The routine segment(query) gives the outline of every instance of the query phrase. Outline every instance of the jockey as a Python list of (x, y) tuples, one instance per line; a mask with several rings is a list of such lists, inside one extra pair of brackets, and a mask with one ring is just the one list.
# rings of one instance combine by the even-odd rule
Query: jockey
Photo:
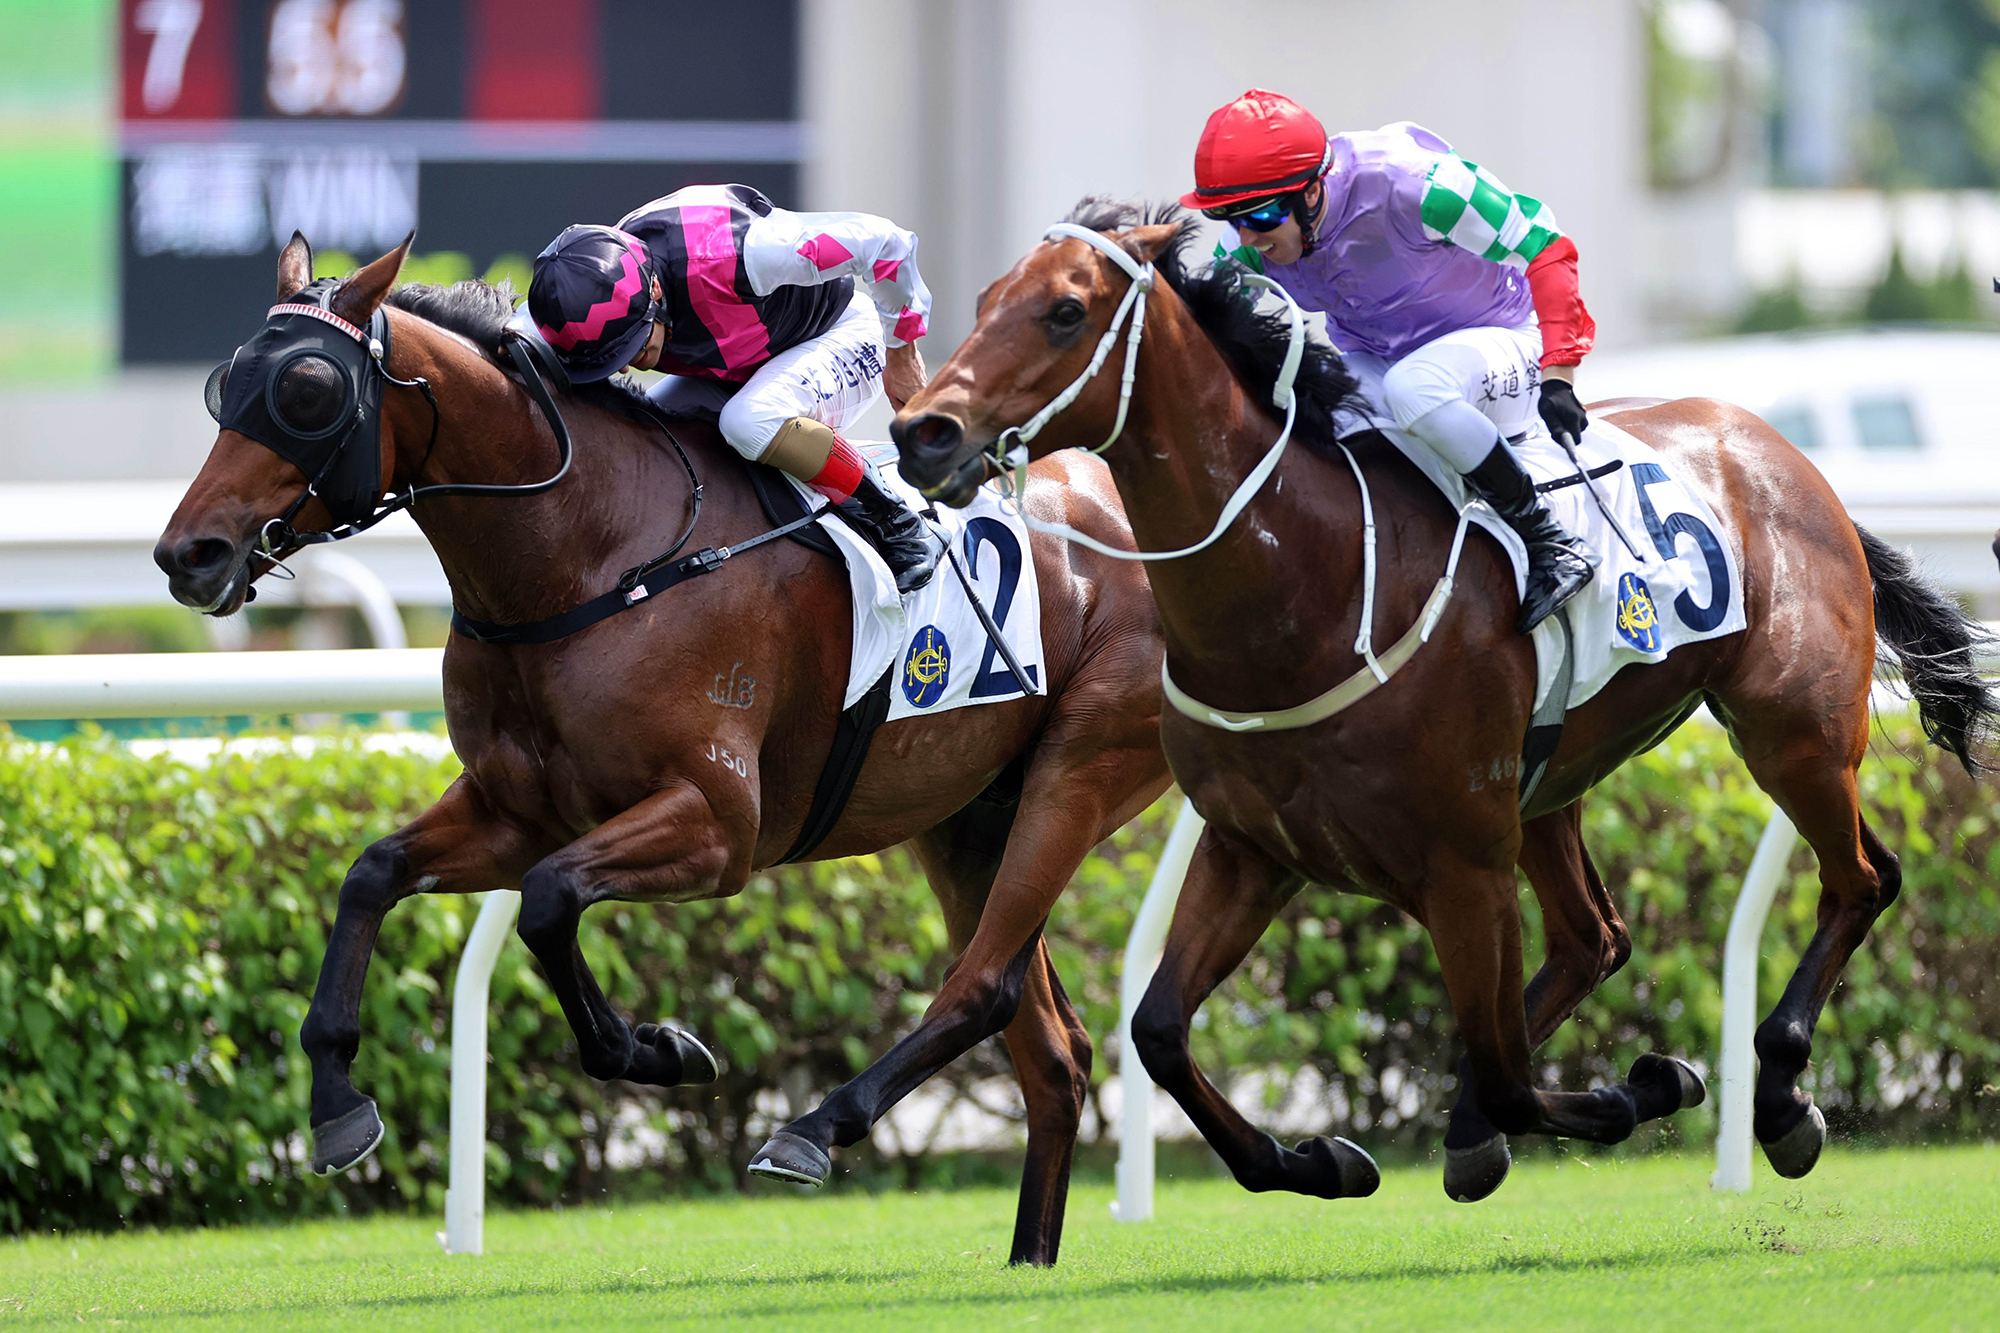
[(1440, 137), (1409, 122), (1329, 137), (1317, 118), (1286, 97), (1255, 88), (1210, 116), (1195, 152), (1196, 188), (1180, 202), (1234, 228), (1234, 258), (1277, 281), (1304, 309), (1321, 311), (1351, 370), (1402, 430), (1437, 453), (1523, 537), (1530, 561), (1518, 627), (1525, 634), (1589, 582), (1598, 561), (1583, 543), (1558, 525), (1510, 448), (1540, 419), (1551, 432), (1580, 438), (1588, 419), (1572, 388), (1575, 367), (1592, 345), (1596, 328), (1578, 293), (1577, 251), (1540, 200), (1510, 193), (1491, 173), (1459, 157)]
[(897, 406), (923, 386), (926, 371), (913, 341), (926, 333), (929, 293), (916, 268), (917, 237), (884, 219), (860, 213), (801, 213), (777, 208), (759, 191), (744, 185), (689, 186), (634, 210), (614, 226), (569, 226), (536, 258), (528, 301), (529, 315), (576, 382), (600, 381), (625, 368), (666, 372), (647, 397), (665, 410), (718, 412), (721, 435), (744, 457), (776, 467), (822, 493), (883, 556), (903, 593), (924, 586), (944, 549), (927, 525), (882, 484), (873, 467), (838, 433), (886, 389)]

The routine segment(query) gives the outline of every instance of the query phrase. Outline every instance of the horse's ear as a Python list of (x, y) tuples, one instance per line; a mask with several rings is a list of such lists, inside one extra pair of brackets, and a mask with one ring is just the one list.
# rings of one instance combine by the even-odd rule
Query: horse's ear
[(353, 324), (364, 325), (374, 314), (393, 287), (414, 239), (413, 230), (398, 247), (359, 270), (336, 291), (330, 304), (330, 309)]
[(278, 263), (277, 298), (281, 302), (289, 299), (313, 280), (313, 257), (311, 247), (301, 232), (295, 230), (290, 240), (281, 252)]
[(1157, 261), (1164, 254), (1170, 250), (1180, 230), (1179, 225), (1169, 223), (1136, 227), (1127, 232), (1122, 240), (1123, 247), (1143, 264)]

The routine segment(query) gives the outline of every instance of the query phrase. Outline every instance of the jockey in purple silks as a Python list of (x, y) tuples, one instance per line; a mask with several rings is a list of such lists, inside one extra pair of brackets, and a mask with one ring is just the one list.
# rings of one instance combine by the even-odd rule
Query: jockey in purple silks
[(1491, 173), (1457, 155), (1443, 139), (1409, 122), (1330, 136), (1308, 111), (1281, 95), (1254, 88), (1210, 117), (1195, 154), (1196, 188), (1181, 201), (1234, 229), (1222, 252), (1279, 283), (1302, 308), (1325, 312), (1329, 334), (1372, 399), (1410, 437), (1436, 452), (1523, 537), (1530, 563), (1518, 626), (1526, 633), (1592, 579), (1597, 557), (1556, 522), (1509, 446), (1535, 429), (1579, 439), (1588, 419), (1571, 386), (1575, 367), (1592, 346), (1596, 328), (1578, 293), (1577, 250), (1539, 199), (1511, 193)]
[(917, 237), (884, 219), (861, 213), (803, 213), (777, 208), (760, 192), (743, 184), (689, 186), (634, 210), (614, 226), (572, 226), (537, 257), (528, 300), (529, 316), (576, 382), (604, 379), (624, 368), (666, 372), (647, 397), (668, 411), (716, 411), (722, 436), (744, 457), (777, 467), (824, 495), (885, 559), (901, 592), (921, 587), (935, 571), (943, 546), (926, 524), (882, 484), (874, 470), (838, 431), (868, 408), (885, 388), (896, 407), (924, 385), (925, 371), (914, 342), (926, 333), (930, 296), (916, 266)]

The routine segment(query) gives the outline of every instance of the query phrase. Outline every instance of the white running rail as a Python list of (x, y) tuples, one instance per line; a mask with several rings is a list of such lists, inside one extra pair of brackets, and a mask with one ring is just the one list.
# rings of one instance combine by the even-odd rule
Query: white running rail
[(1131, 1022), (1161, 957), (1169, 925), (1197, 842), (1206, 823), (1184, 799), (1135, 920), (1125, 952), (1121, 981), (1121, 1009), (1118, 1032), (1119, 1070), (1121, 1087), (1120, 1154), (1116, 1170), (1117, 1197), (1111, 1206), (1114, 1218), (1128, 1223), (1151, 1218), (1155, 1173), (1155, 1139), (1152, 1121), (1154, 1085), (1132, 1049)]
[(1718, 1109), (1717, 1165), (1711, 1181), (1714, 1189), (1741, 1192), (1751, 1188), (1752, 1150), (1752, 1098), (1755, 1070), (1754, 1038), (1761, 934), (1798, 838), (1797, 829), (1783, 811), (1774, 809), (1755, 853), (1734, 910), (1725, 947), (1722, 1044)]

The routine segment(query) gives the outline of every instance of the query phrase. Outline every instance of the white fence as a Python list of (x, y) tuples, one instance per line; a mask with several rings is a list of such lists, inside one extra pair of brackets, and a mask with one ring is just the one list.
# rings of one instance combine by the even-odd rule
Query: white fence
[[(337, 711), (434, 710), (443, 707), (439, 649), (378, 650), (0, 657), (0, 719), (151, 717)], [(442, 1242), (449, 1253), (482, 1251), (487, 994), (492, 970), (519, 908), (518, 892), (487, 893), (459, 968), (454, 990), (449, 1184)], [(1750, 1186), (1751, 1142), (1750, 1107), (1758, 939), (1797, 835), (1783, 813), (1774, 812), (1749, 870), (1729, 931), (1724, 964), (1724, 1019), (1716, 1189), (1744, 1190)], [(1152, 1213), (1154, 1136), (1151, 1119), (1154, 1086), (1130, 1054), (1130, 1018), (1153, 974), (1203, 821), (1184, 803), (1134, 923), (1121, 980), (1120, 1069), (1123, 1102), (1115, 1216), (1125, 1222), (1145, 1221)]]

